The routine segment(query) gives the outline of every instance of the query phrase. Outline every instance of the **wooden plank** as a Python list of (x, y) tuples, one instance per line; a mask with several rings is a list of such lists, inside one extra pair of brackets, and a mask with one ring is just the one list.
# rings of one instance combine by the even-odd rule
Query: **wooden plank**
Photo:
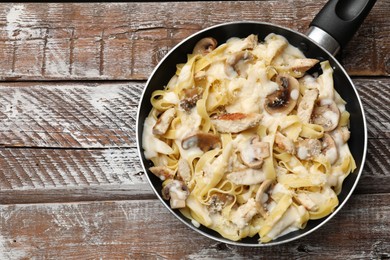
[[(141, 93), (144, 88), (144, 83), (126, 82), (102, 83), (88, 83), (84, 82), (68, 83), (26, 83), (0, 83), (0, 144), (7, 147), (24, 147), (67, 148), (100, 148), (135, 147), (136, 141), (135, 132), (137, 108)], [(390, 78), (353, 78), (361, 96), (368, 123), (368, 130), (369, 138), (390, 138)]]
[(0, 190), (17, 190), (54, 188), (85, 187), (100, 185), (135, 185), (147, 183), (138, 159), (138, 155), (135, 148), (129, 149), (78, 150), (72, 149), (18, 149), (0, 148), (0, 163), (1, 167), (0, 172)]
[[(268, 0), (264, 1), (222, 1), (217, 4), (213, 2), (182, 2), (114, 3), (72, 4), (54, 3), (47, 4), (27, 3), (2, 4), (0, 9), (0, 60), (5, 61), (0, 64), (0, 80), (27, 80), (110, 79), (141, 80), (146, 79), (160, 59), (176, 44), (186, 37), (199, 30), (220, 23), (245, 20), (270, 22), (304, 32), (306, 31), (311, 20), (327, 0), (315, 1), (298, 0), (294, 1)], [(342, 62), (351, 75), (390, 75), (390, 47), (388, 43), (390, 38), (389, 0), (378, 1), (358, 33), (340, 56)]]
[[(0, 148), (0, 204), (25, 203), (37, 203), (54, 201), (59, 202), (100, 200), (115, 200), (147, 198), (155, 197), (146, 179), (135, 148), (117, 149), (102, 149), (86, 150), (64, 149), (30, 149)], [(388, 139), (369, 139), (367, 157), (362, 176), (355, 191), (356, 194), (380, 193), (390, 193), (390, 187), (390, 153), (388, 147), (389, 143)]]
[(9, 205), (0, 207), (0, 259), (7, 259), (53, 258), (80, 259), (205, 259), (251, 259), (263, 256), (269, 259), (314, 259), (388, 259), (390, 255), (390, 242), (388, 238), (388, 232), (390, 228), (390, 208), (388, 201), (390, 193), (377, 195), (354, 195), (340, 212), (320, 229), (296, 241), (273, 247), (251, 248), (226, 245), (206, 238), (185, 226), (165, 209), (158, 200), (145, 200), (56, 204), (37, 204)]
[(134, 83), (117, 83), (48, 83), (44, 84), (38, 83), (24, 83), (18, 84), (6, 83), (0, 84), (0, 144), (9, 147), (47, 147), (72, 148), (132, 147), (136, 146), (135, 133), (136, 115), (139, 98), (144, 84)]

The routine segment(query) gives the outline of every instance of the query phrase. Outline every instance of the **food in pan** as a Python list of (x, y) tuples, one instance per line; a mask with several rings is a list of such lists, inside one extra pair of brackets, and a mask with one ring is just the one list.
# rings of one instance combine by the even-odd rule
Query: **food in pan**
[[(211, 37), (200, 40), (189, 55), (186, 64), (178, 64), (176, 72), (164, 89), (154, 91), (151, 98), (152, 109), (145, 121), (142, 141), (145, 158), (151, 160), (154, 165), (148, 169), (162, 181), (162, 197), (170, 203), (171, 208), (178, 209), (197, 226), (203, 225), (220, 233), (223, 237), (235, 241), (258, 234), (260, 243), (266, 243), (292, 231), (303, 229), (309, 220), (322, 218), (332, 213), (338, 204), (338, 197), (344, 180), (356, 167), (347, 143), (350, 133), (348, 129), (349, 115), (345, 108), (346, 103), (334, 89), (333, 72), (329, 62), (306, 58), (300, 50), (293, 46), (282, 36), (271, 33), (261, 42), (255, 34), (244, 38), (231, 38), (225, 43), (220, 45)], [(307, 73), (314, 66), (321, 67), (320, 73)]]

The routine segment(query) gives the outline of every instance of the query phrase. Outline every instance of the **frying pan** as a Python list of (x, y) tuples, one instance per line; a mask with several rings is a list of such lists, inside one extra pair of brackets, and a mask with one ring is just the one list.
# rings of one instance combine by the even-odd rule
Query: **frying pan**
[[(137, 145), (140, 158), (149, 183), (157, 196), (170, 212), (189, 227), (205, 236), (220, 242), (234, 245), (247, 246), (267, 246), (285, 243), (302, 237), (316, 230), (332, 218), (345, 204), (355, 188), (361, 175), (366, 155), (367, 139), (367, 133), (366, 122), (361, 101), (353, 83), (341, 65), (333, 56), (348, 43), (377, 0), (330, 0), (311, 22), (307, 35), (274, 24), (259, 22), (236, 22), (221, 24), (207, 28), (192, 35), (175, 46), (161, 61), (154, 70), (147, 82), (139, 104), (137, 118)], [(357, 167), (344, 181), (342, 190), (338, 197), (339, 205), (333, 213), (322, 219), (309, 221), (304, 229), (295, 231), (280, 237), (266, 244), (259, 244), (258, 237), (246, 238), (236, 242), (225, 239), (218, 233), (203, 226), (197, 228), (177, 210), (171, 209), (168, 202), (161, 198), (162, 183), (160, 179), (151, 173), (148, 169), (153, 166), (151, 161), (145, 159), (142, 147), (142, 135), (144, 122), (152, 107), (150, 101), (152, 92), (166, 85), (176, 70), (176, 64), (186, 62), (187, 54), (192, 53), (193, 48), (198, 41), (205, 37), (214, 37), (220, 44), (225, 43), (228, 38), (235, 37), (244, 38), (251, 34), (258, 35), (259, 40), (263, 40), (270, 32), (284, 36), (292, 45), (297, 47), (309, 58), (315, 58), (321, 61), (328, 59), (334, 71), (333, 77), (335, 89), (347, 103), (346, 108), (350, 113), (350, 127), (351, 135), (348, 143)], [(317, 72), (321, 73), (319, 66), (312, 68), (311, 73)]]

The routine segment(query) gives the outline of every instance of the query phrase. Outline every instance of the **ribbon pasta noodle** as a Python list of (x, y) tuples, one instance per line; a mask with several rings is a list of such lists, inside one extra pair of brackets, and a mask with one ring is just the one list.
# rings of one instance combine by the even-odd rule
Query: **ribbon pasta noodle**
[[(338, 204), (338, 198), (344, 179), (357, 167), (347, 144), (350, 134), (348, 128), (350, 115), (345, 108), (346, 103), (334, 89), (333, 72), (329, 62), (306, 58), (300, 50), (289, 44), (285, 38), (276, 34), (269, 34), (261, 43), (255, 34), (244, 38), (233, 38), (218, 46), (216, 40), (210, 37), (200, 40), (184, 64), (178, 64), (176, 72), (164, 89), (154, 91), (150, 100), (153, 107), (145, 121), (143, 135), (143, 146), (145, 157), (154, 163), (149, 170), (163, 181), (162, 197), (169, 201), (172, 208), (178, 209), (197, 226), (203, 225), (220, 233), (223, 237), (235, 241), (258, 234), (260, 243), (266, 243), (290, 232), (304, 228), (309, 220), (322, 218), (334, 211)], [(321, 66), (322, 75), (310, 75), (307, 70), (315, 66)]]

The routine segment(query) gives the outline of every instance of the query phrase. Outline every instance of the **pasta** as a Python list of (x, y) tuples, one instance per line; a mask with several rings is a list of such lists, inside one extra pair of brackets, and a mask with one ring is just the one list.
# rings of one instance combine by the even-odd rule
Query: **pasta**
[[(350, 133), (348, 129), (349, 115), (345, 108), (346, 103), (334, 89), (333, 72), (329, 62), (306, 58), (303, 53), (293, 46), (282, 36), (270, 33), (261, 43), (255, 34), (244, 38), (233, 38), (218, 46), (214, 38), (204, 38), (195, 46), (186, 63), (177, 65), (177, 70), (163, 90), (154, 91), (150, 100), (153, 107), (144, 123), (143, 146), (145, 157), (154, 163), (150, 171), (162, 180), (162, 197), (169, 201), (172, 208), (178, 209), (197, 226), (203, 225), (220, 233), (223, 237), (235, 241), (258, 234), (260, 243), (266, 243), (290, 232), (304, 228), (309, 220), (322, 218), (330, 214), (338, 205), (338, 195), (342, 188), (343, 181), (356, 167), (347, 143)], [(309, 75), (308, 70), (314, 66), (321, 66), (321, 75)]]

